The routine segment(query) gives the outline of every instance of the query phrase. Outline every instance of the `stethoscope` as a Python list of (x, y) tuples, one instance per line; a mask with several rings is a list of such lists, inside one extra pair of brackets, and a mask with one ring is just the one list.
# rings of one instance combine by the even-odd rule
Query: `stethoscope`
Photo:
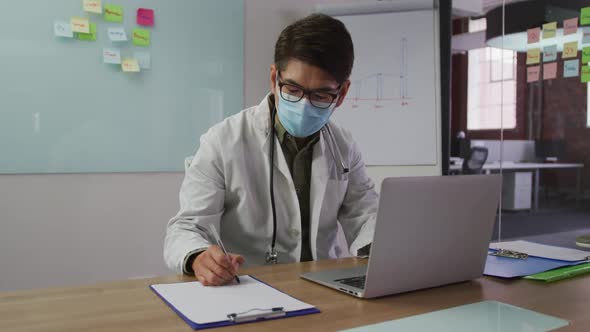
[[(270, 120), (270, 132), (269, 157), (270, 155), (269, 161), (270, 177), (269, 181), (270, 185), (269, 187), (273, 222), (273, 229), (271, 246), (270, 251), (267, 251), (265, 259), (266, 264), (278, 264), (278, 253), (276, 249), (276, 237), (277, 225), (276, 210), (274, 192), (274, 163), (273, 165), (275, 148), (275, 125), (276, 107), (273, 107), (271, 111)], [(328, 124), (327, 124), (320, 130), (324, 137), (326, 142), (329, 142), (328, 147), (335, 162), (338, 158), (338, 160), (342, 170), (342, 175), (349, 173), (349, 167), (346, 166), (343, 161), (342, 155), (336, 145), (335, 140)]]

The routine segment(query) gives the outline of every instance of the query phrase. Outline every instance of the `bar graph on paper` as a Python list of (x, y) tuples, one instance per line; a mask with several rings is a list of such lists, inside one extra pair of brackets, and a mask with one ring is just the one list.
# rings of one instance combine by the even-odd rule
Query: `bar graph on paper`
[(362, 76), (352, 77), (351, 84), (347, 98), (350, 106), (353, 110), (359, 109), (392, 110), (398, 109), (395, 105), (404, 107), (409, 106), (412, 99), (409, 94), (408, 89), (407, 38), (402, 38), (399, 43), (400, 49), (400, 55), (399, 68), (398, 72), (377, 72)]
[[(438, 44), (438, 37), (435, 21), (436, 12), (429, 10), (396, 12), (339, 16), (350, 32), (353, 40), (355, 55), (355, 61), (350, 78), (350, 87), (343, 103), (335, 111), (332, 119), (350, 131), (361, 151), (366, 165), (437, 165), (437, 142), (439, 135), (437, 126), (439, 73), (438, 62), (439, 51)], [(383, 149), (383, 142), (387, 142), (387, 149)]]

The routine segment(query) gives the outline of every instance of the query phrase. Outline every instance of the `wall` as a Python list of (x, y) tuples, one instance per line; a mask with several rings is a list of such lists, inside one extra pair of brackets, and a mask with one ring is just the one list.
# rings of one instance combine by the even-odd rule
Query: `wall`
[(51, 175), (0, 175), (0, 291), (29, 288), (83, 284), (107, 280), (168, 274), (162, 260), (162, 245), (166, 222), (178, 209), (178, 192), (182, 174), (73, 174)]
[[(127, 278), (168, 274), (162, 259), (162, 244), (166, 222), (178, 210), (178, 190), (183, 177), (181, 173), (152, 174), (79, 174), (45, 175), (0, 175), (0, 264), (1, 268), (0, 291), (18, 289), (72, 285)], [(316, 1), (262, 0), (246, 0), (245, 19), (245, 55), (244, 70), (245, 84), (244, 99), (247, 106), (258, 104), (268, 90), (268, 74), (273, 54), (274, 42), (283, 27), (300, 17), (305, 16)], [(428, 175), (440, 174), (440, 163), (434, 166), (370, 167), (369, 173), (378, 185), (387, 176)]]

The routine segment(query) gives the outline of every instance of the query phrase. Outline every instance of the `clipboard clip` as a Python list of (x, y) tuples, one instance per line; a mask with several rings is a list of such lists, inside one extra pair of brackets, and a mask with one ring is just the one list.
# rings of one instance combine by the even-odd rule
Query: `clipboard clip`
[(232, 322), (237, 323), (249, 322), (259, 320), (276, 318), (281, 317), (287, 315), (283, 307), (272, 307), (274, 308), (265, 309), (255, 308), (244, 312), (238, 313), (232, 313), (227, 315), (228, 319)]
[(528, 254), (512, 250), (502, 249), (498, 248), (500, 249), (496, 249), (496, 251), (489, 253), (489, 255), (501, 257), (525, 260), (530, 256)]

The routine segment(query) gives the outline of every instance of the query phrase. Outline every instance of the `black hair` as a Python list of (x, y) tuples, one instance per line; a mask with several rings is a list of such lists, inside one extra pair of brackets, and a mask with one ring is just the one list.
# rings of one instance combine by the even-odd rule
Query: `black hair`
[(347, 80), (350, 76), (354, 60), (354, 52), (353, 43), (350, 34), (342, 22), (325, 14), (312, 14), (289, 25), (280, 34), (275, 45), (274, 62), (279, 70), (284, 70), (289, 60), (296, 59), (326, 71), (340, 84)]

